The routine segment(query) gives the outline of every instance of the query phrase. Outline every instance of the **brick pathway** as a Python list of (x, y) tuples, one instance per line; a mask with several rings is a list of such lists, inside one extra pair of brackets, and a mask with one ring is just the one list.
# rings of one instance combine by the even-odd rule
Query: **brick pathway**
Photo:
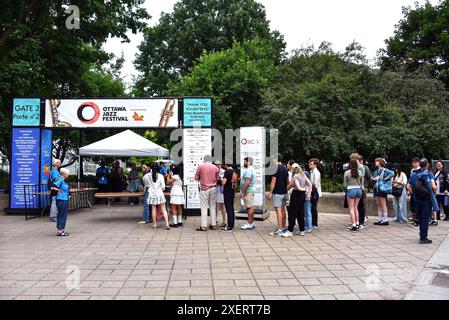
[[(44, 218), (27, 221), (21, 216), (0, 216), (0, 299), (264, 299), (403, 299), (412, 288), (416, 278), (430, 259), (449, 231), (449, 223), (441, 222), (439, 226), (430, 228), (430, 238), (435, 241), (432, 245), (422, 246), (417, 243), (418, 231), (408, 226), (393, 223), (388, 227), (372, 227), (373, 217), (368, 222), (368, 228), (358, 233), (350, 233), (344, 229), (348, 219), (347, 215), (320, 214), (320, 228), (304, 237), (274, 238), (267, 234), (272, 231), (275, 220), (274, 214), (265, 222), (256, 222), (257, 230), (250, 232), (236, 231), (230, 234), (216, 231), (194, 232), (200, 217), (189, 217), (183, 228), (169, 230), (160, 229), (154, 230), (148, 225), (136, 225), (141, 207), (114, 207), (111, 219), (107, 219), (104, 205), (93, 210), (85, 209), (69, 215), (68, 230), (71, 234), (69, 238), (56, 238), (54, 225)], [(70, 265), (80, 267), (80, 289), (66, 289), (67, 270)], [(244, 221), (238, 220), (236, 225), (237, 229)]]

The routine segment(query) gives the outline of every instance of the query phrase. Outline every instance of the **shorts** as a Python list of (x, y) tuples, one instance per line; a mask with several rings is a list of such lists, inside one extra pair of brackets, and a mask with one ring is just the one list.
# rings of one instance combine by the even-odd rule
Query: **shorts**
[(220, 204), (224, 204), (224, 197), (223, 193), (219, 193), (217, 190), (217, 193), (216, 202)]
[(253, 207), (253, 205), (255, 193), (251, 192), (252, 193), (246, 193), (246, 196), (244, 198), (244, 204), (247, 209)]
[(362, 197), (362, 189), (358, 187), (357, 188), (353, 188), (347, 189), (347, 198), (351, 199), (360, 198)]
[(273, 208), (281, 208), (286, 206), (287, 204), (288, 197), (287, 194), (273, 194), (272, 200), (272, 204)]
[(386, 193), (378, 191), (378, 189), (376, 188), (374, 188), (373, 193), (374, 197), (380, 197), (387, 198), (388, 195)]

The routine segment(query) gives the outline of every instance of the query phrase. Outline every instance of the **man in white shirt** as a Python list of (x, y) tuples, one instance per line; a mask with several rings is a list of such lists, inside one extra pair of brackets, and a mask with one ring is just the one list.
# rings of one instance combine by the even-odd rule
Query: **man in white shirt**
[(317, 168), (319, 164), (319, 160), (315, 158), (309, 159), (310, 179), (313, 185), (311, 201), (312, 211), (312, 224), (314, 229), (318, 228), (318, 213), (317, 206), (319, 198), (322, 196), (321, 185), (321, 174)]

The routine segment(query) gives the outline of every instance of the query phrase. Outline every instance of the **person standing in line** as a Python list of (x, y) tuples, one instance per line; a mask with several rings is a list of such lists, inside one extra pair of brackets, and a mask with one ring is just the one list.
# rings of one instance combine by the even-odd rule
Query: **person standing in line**
[[(224, 199), (222, 180), (224, 176), (225, 171), (222, 167), (220, 161), (216, 161), (212, 164), (216, 165), (219, 171), (219, 177), (217, 183), (216, 190), (217, 196), (217, 211), (220, 211), (222, 216), (222, 223), (219, 228), (221, 229), (226, 227), (227, 223), (227, 215), (225, 210)], [(218, 215), (217, 216), (217, 220), (219, 220), (218, 219)], [(217, 221), (217, 226), (219, 222)]]
[(165, 221), (166, 226), (166, 230), (170, 230), (168, 216), (165, 204), (166, 200), (164, 195), (165, 185), (165, 181), (163, 176), (159, 173), (160, 169), (158, 164), (153, 164), (151, 171), (151, 178), (149, 179), (148, 192), (148, 201), (152, 208), (153, 228), (157, 228), (157, 218), (156, 214), (159, 209), (162, 213)]
[(255, 208), (253, 203), (256, 189), (255, 188), (255, 171), (252, 165), (254, 160), (250, 157), (244, 157), (244, 167), (241, 174), (241, 186), (240, 184), (241, 198), (243, 199), (245, 207), (247, 211), (248, 218), (248, 222), (242, 226), (241, 225), (241, 230), (255, 230), (254, 217)]
[(290, 211), (288, 215), (288, 230), (279, 236), (285, 237), (289, 237), (293, 236), (293, 232), (296, 221), (298, 221), (299, 230), (298, 233), (301, 237), (305, 235), (305, 208), (304, 204), (306, 200), (311, 198), (312, 194), (312, 183), (307, 177), (302, 169), (298, 166), (293, 172), (294, 176), (288, 187), (293, 189), (291, 197)]
[(395, 170), (395, 175), (393, 181), (393, 187), (401, 190), (402, 191), (400, 196), (393, 195), (393, 204), (394, 212), (395, 216), (394, 221), (400, 223), (407, 223), (407, 192), (406, 188), (407, 184), (407, 177), (400, 166), (401, 165), (395, 165), (394, 172)]
[[(55, 182), (62, 177), (61, 176), (59, 170), (61, 166), (61, 160), (57, 159), (54, 159), (52, 163), (52, 168), (50, 172), (50, 182), (49, 186), (52, 186), (54, 182)], [(49, 218), (51, 222), (55, 222), (57, 221), (57, 217), (58, 211), (56, 200), (56, 196), (55, 192), (50, 192), (51, 196), (51, 201), (50, 214)]]
[[(128, 175), (128, 180), (129, 182), (128, 187), (128, 191), (131, 192), (138, 192), (141, 184), (140, 183), (139, 171), (135, 163), (131, 163), (131, 169)], [(128, 204), (132, 205), (139, 204), (139, 201), (138, 197), (129, 197), (128, 202)]]
[(310, 178), (311, 177), (310, 181), (312, 182), (313, 190), (312, 189), (311, 200), (312, 222), (313, 228), (318, 228), (318, 207), (317, 209), (319, 199), (322, 195), (321, 184), (321, 175), (318, 169), (319, 161), (317, 158), (309, 159)]
[(142, 178), (142, 184), (144, 187), (144, 194), (143, 207), (142, 220), (137, 223), (138, 224), (144, 224), (153, 223), (152, 215), (149, 214), (152, 209), (148, 199), (149, 194), (148, 192), (150, 183), (151, 175), (151, 169), (145, 165), (143, 165), (142, 168), (144, 175)]
[(185, 197), (183, 187), (183, 182), (180, 176), (180, 171), (178, 167), (173, 167), (172, 173), (168, 174), (167, 179), (168, 183), (172, 185), (170, 192), (170, 202), (172, 209), (173, 222), (170, 226), (175, 228), (182, 227), (182, 208), (185, 204)]
[[(121, 192), (123, 191), (124, 181), (124, 177), (123, 170), (120, 166), (120, 162), (117, 159), (114, 163), (111, 174), (111, 186), (112, 192)], [(116, 198), (115, 197), (114, 202), (119, 202), (121, 198)]]
[(98, 192), (108, 192), (108, 188), (110, 172), (109, 168), (106, 167), (104, 161), (100, 161), (100, 167), (97, 168), (96, 171), (97, 184)]
[(444, 221), (449, 221), (449, 206), (447, 202), (449, 195), (449, 184), (448, 173), (445, 171), (443, 163), (439, 160), (436, 164), (437, 171), (435, 175), (436, 190), (437, 190), (436, 194), (436, 198), (440, 209), (436, 214), (437, 220), (441, 220), (441, 209), (442, 207), (445, 215)]
[(209, 155), (205, 155), (204, 158), (203, 163), (199, 165), (196, 171), (195, 180), (198, 180), (200, 183), (200, 192), (201, 214), (201, 226), (195, 230), (198, 231), (207, 231), (208, 213), (208, 208), (210, 211), (211, 223), (208, 227), (213, 230), (217, 230), (216, 221), (217, 223), (216, 212), (216, 187), (219, 174), (219, 170), (216, 166), (212, 164), (212, 157)]
[(63, 167), (60, 171), (60, 177), (53, 183), (52, 190), (57, 191), (56, 199), (56, 203), (58, 211), (57, 218), (57, 236), (69, 236), (69, 233), (65, 231), (67, 219), (69, 203), (70, 195), (70, 189), (69, 185), (66, 181), (69, 176), (69, 170)]
[(432, 208), (437, 212), (439, 211), (439, 207), (435, 195), (434, 191), (436, 187), (435, 181), (432, 179), (428, 170), (428, 160), (424, 158), (419, 161), (420, 170), (413, 173), (409, 181), (410, 186), (415, 199), (415, 206), (416, 213), (420, 218), (420, 244), (429, 244), (433, 242), (428, 237), (429, 222), (431, 214)]
[[(288, 182), (289, 184), (293, 176), (294, 165), (297, 166), (299, 166), (296, 162), (295, 160), (290, 160), (287, 162), (288, 178)], [(289, 189), (287, 195), (287, 205), (286, 203), (287, 212), (289, 212), (290, 201), (291, 197), (292, 189)]]
[[(420, 217), (416, 214), (415, 201), (414, 196), (412, 190), (412, 186), (408, 183), (407, 185), (407, 189), (410, 195), (410, 203), (411, 219), (414, 227), (418, 229), (419, 225)], [(417, 157), (412, 158), (412, 167), (410, 175), (410, 177), (415, 173), (420, 172), (419, 161), (421, 160)]]
[(273, 162), (277, 167), (276, 173), (272, 177), (271, 181), (270, 190), (268, 197), (272, 202), (272, 205), (275, 210), (277, 219), (277, 230), (269, 234), (272, 236), (280, 236), (283, 234), (286, 227), (286, 208), (288, 196), (287, 197), (288, 177), (288, 172), (286, 167), (282, 163), (282, 155), (278, 154), (273, 160)]
[[(305, 231), (306, 233), (310, 233), (313, 231), (312, 220), (312, 214), (311, 209), (312, 207), (311, 200), (306, 197), (305, 204), (305, 209), (304, 207), (305, 213)], [(309, 180), (311, 179), (309, 171), (304, 171), (304, 172), (306, 176)], [(308, 187), (306, 187), (306, 194), (309, 192)], [(300, 166), (296, 164), (297, 168), (298, 167)], [(313, 186), (312, 189), (313, 191)]]
[(360, 199), (358, 208), (359, 212), (359, 224), (361, 229), (365, 229), (365, 223), (368, 219), (368, 216), (366, 215), (367, 199), (367, 195), (369, 187), (370, 182), (372, 177), (372, 174), (370, 170), (367, 165), (364, 164), (364, 159), (362, 155), (359, 155), (358, 161), (361, 166), (363, 166), (364, 176), (363, 175), (364, 185), (361, 192), (363, 192), (361, 200)]
[(360, 171), (358, 160), (352, 158), (349, 162), (349, 166), (344, 175), (344, 186), (346, 191), (348, 206), (351, 222), (351, 224), (348, 228), (348, 230), (353, 231), (357, 231), (360, 229), (359, 218), (358, 205), (360, 200), (362, 196), (363, 176)]
[(386, 163), (383, 158), (375, 158), (375, 165), (377, 169), (373, 175), (372, 180), (375, 181), (374, 192), (374, 196), (376, 200), (377, 209), (378, 215), (378, 221), (374, 223), (374, 225), (383, 226), (389, 226), (388, 218), (387, 199), (388, 194), (380, 190), (379, 184), (380, 186), (381, 180), (386, 181), (391, 180), (394, 176), (394, 172), (390, 170), (385, 167)]
[(227, 215), (227, 226), (221, 229), (221, 231), (228, 232), (232, 232), (235, 222), (234, 200), (235, 196), (235, 185), (233, 184), (233, 180), (236, 180), (236, 174), (231, 164), (225, 164), (225, 171), (224, 175), (222, 179), (223, 191), (224, 199), (224, 203)]

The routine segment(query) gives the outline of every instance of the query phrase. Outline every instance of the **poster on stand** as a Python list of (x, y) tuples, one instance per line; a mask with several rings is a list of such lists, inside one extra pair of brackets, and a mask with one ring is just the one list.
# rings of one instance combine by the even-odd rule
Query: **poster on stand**
[(212, 146), (211, 139), (211, 129), (194, 128), (192, 129), (183, 129), (183, 147), (182, 151), (183, 155), (183, 170), (184, 184), (186, 185), (187, 197), (186, 209), (200, 209), (198, 182), (194, 178), (197, 168), (203, 161), (205, 155), (210, 155)]

